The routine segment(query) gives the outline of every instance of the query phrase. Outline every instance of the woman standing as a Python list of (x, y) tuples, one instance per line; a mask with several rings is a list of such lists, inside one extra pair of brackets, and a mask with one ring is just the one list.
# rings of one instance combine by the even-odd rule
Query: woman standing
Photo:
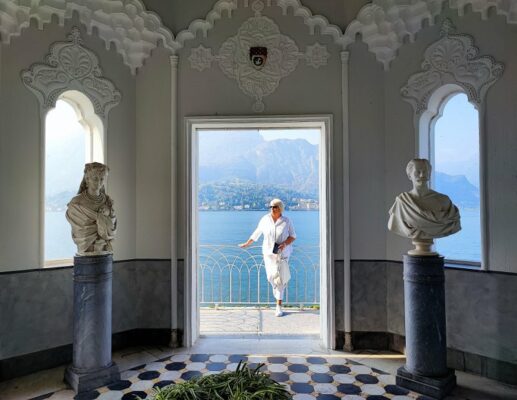
[(275, 315), (279, 317), (283, 315), (282, 308), (282, 299), (285, 288), (290, 279), (290, 275), (288, 263), (289, 257), (292, 252), (292, 244), (296, 238), (296, 236), (292, 222), (286, 217), (282, 215), (284, 208), (283, 202), (279, 199), (273, 199), (269, 206), (271, 213), (262, 217), (256, 229), (246, 243), (238, 244), (242, 248), (246, 248), (254, 242), (258, 240), (261, 235), (264, 235), (262, 249), (267, 278), (271, 284), (273, 289), (273, 293), (276, 300), (276, 311)]

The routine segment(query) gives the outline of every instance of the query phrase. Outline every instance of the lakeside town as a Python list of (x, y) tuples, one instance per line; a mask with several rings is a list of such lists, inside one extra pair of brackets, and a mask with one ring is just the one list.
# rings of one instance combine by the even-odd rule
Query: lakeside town
[[(268, 202), (257, 204), (257, 202), (240, 204), (233, 204), (223, 201), (215, 202), (202, 202), (197, 209), (200, 211), (253, 211), (268, 210)], [(319, 201), (312, 199), (292, 198), (286, 202), (286, 209), (292, 211), (319, 211)]]

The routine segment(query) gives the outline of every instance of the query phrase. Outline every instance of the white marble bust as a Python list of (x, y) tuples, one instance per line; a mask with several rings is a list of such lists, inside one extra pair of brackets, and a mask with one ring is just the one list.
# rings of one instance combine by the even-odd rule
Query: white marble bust
[(431, 165), (427, 159), (412, 159), (408, 164), (406, 170), (407, 175), (413, 184), (413, 190), (399, 194), (389, 212), (388, 229), (398, 235), (412, 239), (416, 249), (408, 251), (412, 255), (436, 255), (437, 253), (432, 251), (433, 239), (449, 236), (457, 232), (461, 229), (459, 212), (448, 196), (437, 192), (429, 188), (429, 182), (431, 171)]
[(109, 170), (107, 166), (101, 163), (93, 162), (85, 165), (84, 174), (78, 193), (70, 202), (66, 213), (66, 217), (72, 228), (72, 237), (77, 247), (77, 256), (86, 256), (112, 254), (113, 252), (112, 243), (115, 237), (117, 222), (113, 207), (113, 201), (105, 192), (105, 184)]

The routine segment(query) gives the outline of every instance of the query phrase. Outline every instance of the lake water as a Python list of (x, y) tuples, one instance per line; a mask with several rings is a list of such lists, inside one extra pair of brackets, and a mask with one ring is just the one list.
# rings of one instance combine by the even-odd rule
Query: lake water
[[(200, 277), (200, 285), (203, 289), (202, 298), (206, 303), (215, 302), (273, 302), (261, 263), (261, 239), (257, 245), (245, 250), (239, 248), (236, 244), (245, 242), (256, 227), (259, 220), (267, 212), (263, 211), (205, 211), (199, 213), (199, 257), (204, 269)], [(293, 221), (297, 236), (290, 262), (292, 277), (288, 290), (289, 299), (294, 302), (313, 303), (319, 300), (319, 211), (287, 211), (286, 215)], [(458, 259), (468, 261), (480, 261), (479, 210), (461, 209), (462, 231), (455, 235), (437, 241), (437, 250), (449, 259)], [(45, 248), (46, 260), (73, 258), (76, 248), (71, 238), (70, 227), (63, 212), (47, 212), (45, 228)], [(230, 297), (230, 278), (232, 287)]]
[[(255, 229), (259, 221), (266, 211), (247, 211), (243, 212), (227, 211), (199, 212), (199, 261), (200, 266), (199, 281), (200, 300), (202, 305), (217, 303), (235, 303), (242, 304), (275, 302), (264, 269), (261, 248), (262, 238), (254, 245), (246, 249), (239, 248), (238, 244), (246, 241)], [(319, 304), (319, 273), (319, 211), (292, 211), (285, 214), (293, 223), (297, 236), (289, 263), (291, 277), (285, 296), (286, 303)]]

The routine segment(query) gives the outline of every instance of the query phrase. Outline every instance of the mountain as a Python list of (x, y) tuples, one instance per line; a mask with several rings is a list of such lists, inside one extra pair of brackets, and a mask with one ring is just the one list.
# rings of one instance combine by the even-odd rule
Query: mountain
[(318, 194), (319, 181), (318, 164), (319, 164), (318, 147), (302, 139), (282, 139), (266, 141), (257, 131), (233, 132), (207, 132), (201, 134), (199, 144), (199, 184), (225, 182), (234, 180), (259, 185), (269, 185), (313, 196)]
[(464, 175), (450, 175), (437, 171), (435, 174), (435, 187), (436, 191), (446, 194), (450, 197), (454, 204), (461, 207), (479, 207), (479, 189), (470, 183)]

